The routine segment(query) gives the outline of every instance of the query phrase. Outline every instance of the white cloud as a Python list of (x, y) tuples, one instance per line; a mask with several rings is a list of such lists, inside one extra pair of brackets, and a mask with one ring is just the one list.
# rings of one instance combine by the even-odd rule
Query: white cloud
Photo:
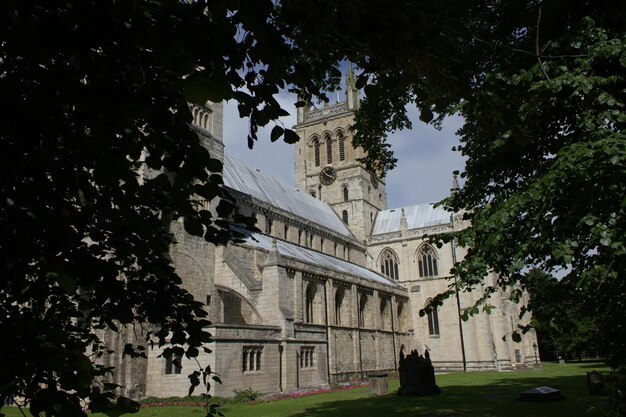
[[(459, 143), (455, 133), (462, 123), (462, 119), (458, 117), (447, 118), (441, 131), (418, 121), (417, 111), (413, 109), (408, 112), (413, 123), (413, 129), (394, 133), (389, 139), (398, 161), (396, 168), (387, 174), (386, 185), (389, 208), (406, 206), (419, 203), (439, 201), (449, 195), (452, 179), (452, 171), (457, 170), (462, 171), (465, 162), (460, 153), (450, 149)], [(281, 140), (271, 144), (269, 137), (273, 124), (259, 130), (253, 151), (247, 148), (248, 120), (239, 118), (235, 102), (229, 102), (224, 104), (224, 139), (226, 152), (254, 166), (260, 170), (275, 176), (290, 184), (294, 184), (294, 146), (286, 144)], [(296, 122), (295, 96), (283, 92), (277, 98), (282, 107), (291, 113), (289, 117), (280, 118), (285, 127), (291, 128)]]

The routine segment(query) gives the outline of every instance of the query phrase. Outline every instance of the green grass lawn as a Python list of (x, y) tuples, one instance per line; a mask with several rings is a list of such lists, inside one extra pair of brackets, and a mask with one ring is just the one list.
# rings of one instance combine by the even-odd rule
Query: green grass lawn
[[(423, 397), (400, 397), (395, 394), (398, 387), (398, 381), (390, 381), (390, 394), (376, 397), (370, 396), (367, 388), (335, 392), (294, 399), (250, 404), (226, 404), (220, 410), (228, 417), (310, 417), (363, 417), (373, 415), (396, 416), (401, 417), (425, 416), (530, 417), (554, 416), (585, 417), (606, 415), (602, 408), (607, 402), (605, 398), (589, 396), (587, 389), (585, 373), (594, 369), (605, 372), (609, 369), (598, 363), (569, 363), (562, 366), (545, 362), (542, 369), (513, 372), (456, 373), (437, 376), (437, 382), (442, 390), (442, 395)], [(548, 403), (534, 403), (518, 401), (519, 393), (536, 386), (548, 386), (559, 389), (565, 398), (559, 401)], [(195, 407), (162, 407), (158, 408), (144, 408), (135, 416), (142, 417), (163, 417), (167, 416), (200, 417), (204, 415), (204, 409)], [(4, 407), (0, 411), (11, 417), (21, 415), (17, 410)], [(591, 407), (596, 407), (596, 411), (588, 413)]]

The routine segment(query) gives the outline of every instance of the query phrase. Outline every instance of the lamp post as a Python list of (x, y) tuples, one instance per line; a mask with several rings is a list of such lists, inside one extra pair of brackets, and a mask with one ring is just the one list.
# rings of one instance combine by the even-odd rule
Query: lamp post
[(535, 358), (535, 362), (536, 366), (538, 364), (537, 353), (537, 345), (535, 341), (532, 346), (534, 350)]

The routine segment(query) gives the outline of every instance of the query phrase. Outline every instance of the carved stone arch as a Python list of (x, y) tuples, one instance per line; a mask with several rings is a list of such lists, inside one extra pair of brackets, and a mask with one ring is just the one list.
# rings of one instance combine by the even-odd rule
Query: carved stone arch
[(400, 280), (399, 269), (400, 261), (399, 257), (395, 251), (389, 247), (385, 247), (380, 253), (378, 257), (377, 264), (382, 274), (393, 280)]
[(326, 151), (326, 160), (327, 164), (332, 164), (334, 159), (334, 148), (333, 144), (335, 141), (332, 136), (332, 133), (328, 131), (325, 131), (322, 136)]
[(338, 147), (338, 161), (345, 161), (346, 159), (346, 135), (343, 128), (338, 128), (334, 130), (334, 135), (338, 144), (337, 149)]
[(348, 184), (346, 183), (345, 183), (340, 186), (340, 188), (342, 196), (344, 202), (347, 202), (349, 199), (349, 190), (350, 188)]
[(333, 132), (329, 130), (324, 130), (320, 135), (322, 142), (324, 143), (329, 139), (331, 139), (332, 141), (333, 133)]
[(429, 277), (434, 277), (439, 275), (439, 255), (437, 250), (430, 244), (424, 241), (422, 244), (418, 246), (414, 255), (418, 269), (418, 276), (422, 278)]
[(417, 248), (414, 253), (416, 257), (422, 250), (429, 249), (433, 251), (437, 259), (439, 259), (439, 255), (437, 250), (434, 246), (427, 242), (422, 242)]
[(320, 135), (316, 134), (312, 134), (307, 141), (307, 145), (309, 146), (313, 146), (315, 143), (316, 140), (319, 143), (321, 140)]
[(311, 149), (310, 160), (314, 161), (315, 166), (320, 166), (321, 162), (321, 139), (317, 134), (313, 134), (308, 140), (308, 144)]
[[(430, 336), (436, 336), (440, 334), (439, 324), (438, 311), (438, 306), (429, 310), (426, 315), (427, 316), (428, 330)], [(432, 298), (430, 298), (425, 301), (424, 308), (428, 306), (432, 302)]]
[(338, 127), (332, 132), (333, 137), (336, 137), (341, 134), (341, 135), (345, 135), (345, 129), (342, 127)]
[(202, 126), (204, 129), (208, 129), (208, 126), (209, 114), (205, 112), (203, 116)]
[(315, 307), (318, 290), (318, 285), (313, 281), (305, 281), (306, 286), (304, 288), (304, 319), (305, 323), (315, 323), (318, 321), (318, 317), (316, 306)]
[(185, 242), (184, 238), (179, 238), (179, 243), (172, 248), (171, 253), (173, 263), (177, 274), (182, 279), (183, 285), (194, 297), (197, 301), (204, 301), (208, 294), (204, 289), (204, 283), (212, 279), (208, 266), (201, 261), (205, 258), (196, 256), (186, 250), (184, 246)]
[(198, 116), (199, 110), (196, 106), (192, 107), (192, 113), (194, 124), (198, 124)]
[(221, 322), (225, 324), (263, 324), (263, 320), (256, 307), (239, 292), (231, 288), (216, 285), (216, 289), (220, 305), (218, 309), (218, 316)]

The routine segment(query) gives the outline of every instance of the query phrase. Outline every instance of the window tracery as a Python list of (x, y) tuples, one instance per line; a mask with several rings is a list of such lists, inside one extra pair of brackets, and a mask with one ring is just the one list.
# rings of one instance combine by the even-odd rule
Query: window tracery
[(418, 271), (420, 277), (432, 277), (438, 275), (438, 267), (437, 254), (435, 250), (430, 245), (424, 244), (418, 252)]
[(398, 257), (394, 251), (389, 248), (385, 248), (380, 256), (379, 261), (380, 268), (382, 273), (389, 278), (394, 280), (398, 280), (400, 278), (399, 273), (399, 261)]

